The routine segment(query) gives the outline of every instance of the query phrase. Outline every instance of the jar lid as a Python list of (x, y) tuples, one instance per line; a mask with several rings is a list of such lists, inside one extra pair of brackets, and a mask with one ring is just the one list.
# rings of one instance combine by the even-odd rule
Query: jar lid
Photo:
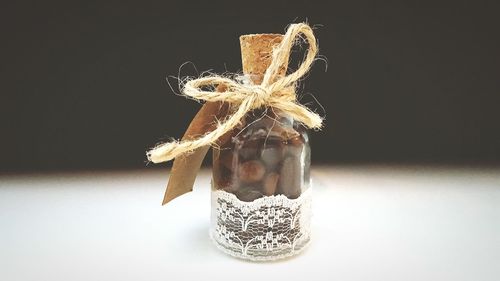
[[(250, 76), (255, 84), (260, 84), (262, 81), (263, 75), (271, 63), (273, 49), (279, 45), (285, 35), (279, 34), (250, 34), (240, 36), (240, 41), (242, 60), (243, 73)], [(277, 75), (282, 76), (286, 74), (286, 71), (288, 62), (286, 62), (280, 69)]]

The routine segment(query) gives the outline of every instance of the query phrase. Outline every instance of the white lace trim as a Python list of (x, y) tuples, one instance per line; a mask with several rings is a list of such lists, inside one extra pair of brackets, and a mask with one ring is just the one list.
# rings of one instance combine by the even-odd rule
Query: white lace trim
[(310, 239), (311, 192), (309, 188), (296, 199), (290, 199), (283, 195), (266, 196), (250, 202), (244, 202), (240, 200), (233, 194), (220, 190), (212, 191), (212, 226), (210, 232), (210, 236), (218, 247), (226, 253), (236, 257), (257, 261), (272, 260), (280, 259), (294, 255), (301, 251), (308, 243)]

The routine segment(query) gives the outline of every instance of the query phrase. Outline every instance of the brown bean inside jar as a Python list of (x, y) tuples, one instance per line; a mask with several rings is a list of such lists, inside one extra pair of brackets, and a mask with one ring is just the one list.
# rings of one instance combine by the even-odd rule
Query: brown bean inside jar
[(246, 117), (244, 130), (235, 132), (233, 136), (227, 139), (226, 143), (221, 144), (219, 149), (214, 149), (214, 160), (213, 165), (214, 187), (234, 194), (242, 201), (252, 201), (261, 197), (282, 194), (291, 199), (298, 198), (303, 190), (305, 182), (308, 180), (309, 168), (308, 155), (308, 143), (303, 131), (297, 130), (297, 126), (293, 126), (293, 120), (287, 119), (274, 115), (265, 115), (258, 111)]

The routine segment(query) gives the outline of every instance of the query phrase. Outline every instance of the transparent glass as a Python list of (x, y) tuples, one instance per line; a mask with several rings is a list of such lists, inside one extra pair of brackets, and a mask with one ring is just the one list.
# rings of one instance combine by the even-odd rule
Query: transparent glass
[(213, 189), (219, 189), (235, 194), (238, 199), (247, 202), (266, 196), (282, 194), (291, 199), (297, 199), (310, 185), (310, 149), (308, 135), (304, 127), (296, 122), (291, 118), (283, 115), (266, 112), (259, 110), (248, 114), (246, 120), (242, 125), (243, 131), (236, 130), (236, 134), (226, 137), (226, 141), (220, 144), (219, 149), (213, 149)]

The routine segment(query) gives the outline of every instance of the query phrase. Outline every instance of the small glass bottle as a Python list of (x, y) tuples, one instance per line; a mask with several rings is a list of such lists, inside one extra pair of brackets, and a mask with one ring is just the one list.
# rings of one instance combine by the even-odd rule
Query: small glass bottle
[[(272, 108), (261, 108), (248, 113), (242, 122), (240, 127), (221, 139), (218, 148), (213, 150), (212, 207), (212, 223), (210, 233), (216, 245), (225, 252), (237, 257), (258, 261), (279, 259), (296, 254), (308, 244), (310, 237), (310, 151), (308, 135), (303, 127), (284, 113)], [(281, 41), (282, 35), (266, 34), (241, 36), (241, 42), (244, 73), (255, 83), (260, 83), (262, 75), (270, 62), (270, 53), (273, 47)]]

